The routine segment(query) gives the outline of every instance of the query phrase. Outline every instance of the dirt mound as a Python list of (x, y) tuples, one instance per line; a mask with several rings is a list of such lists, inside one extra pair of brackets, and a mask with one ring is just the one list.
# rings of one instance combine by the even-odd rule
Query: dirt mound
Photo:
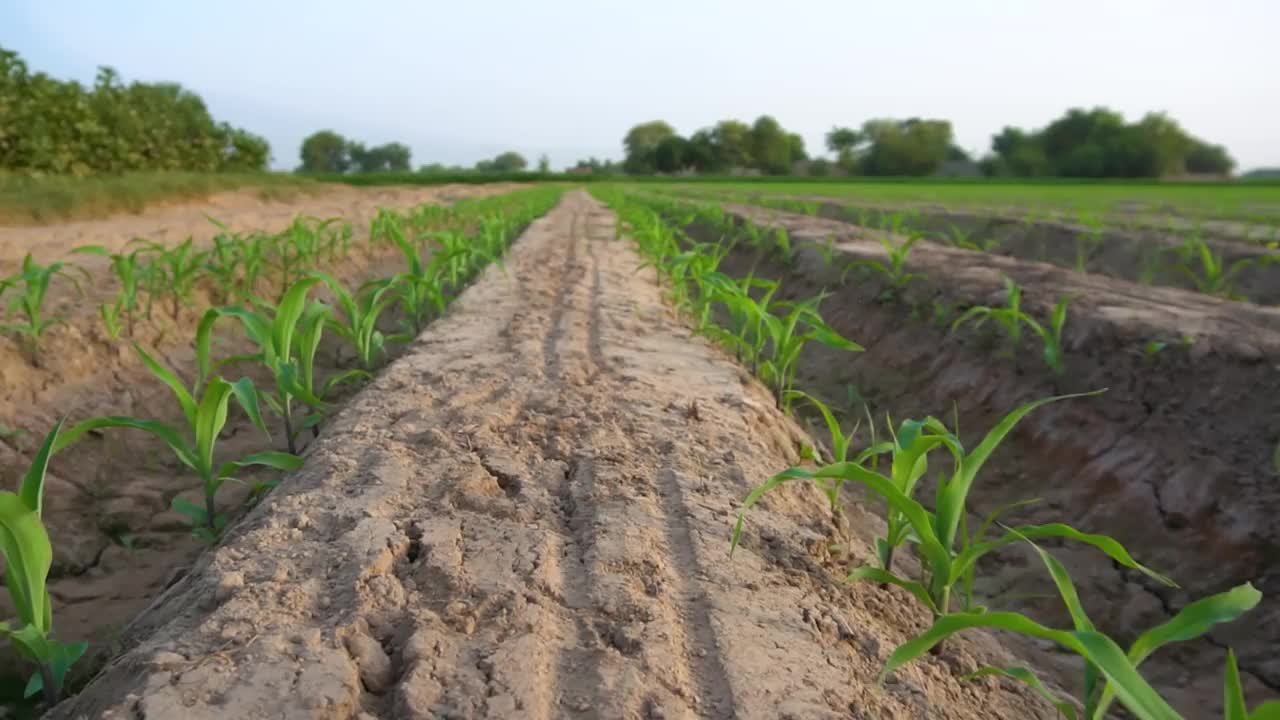
[[(130, 433), (109, 433), (60, 453), (47, 481), (45, 520), (56, 546), (49, 588), (58, 609), (58, 632), (63, 640), (90, 640), (92, 654), (114, 646), (123, 627), (174, 579), (175, 569), (190, 562), (199, 548), (184, 517), (169, 509), (173, 496), (192, 489), (192, 478), (162, 445)], [(113, 340), (106, 336), (97, 305), (112, 300), (119, 289), (101, 257), (77, 255), (73, 257), (92, 271), (88, 281), (75, 274), (86, 293), (82, 298), (65, 278), (54, 278), (46, 305), (48, 314), (66, 319), (46, 333), (36, 365), (13, 337), (0, 338), (0, 429), (0, 485), (15, 489), (44, 433), (62, 416), (74, 422), (90, 416), (126, 414), (174, 421), (182, 418), (169, 391), (142, 366), (129, 344), (137, 340), (183, 378), (194, 377), (195, 360), (191, 345), (197, 323), (210, 298), (204, 289), (175, 317), (158, 304), (153, 321), (140, 320), (132, 337)], [(339, 215), (352, 223), (359, 243), (378, 206), (402, 209), (411, 204), (497, 193), (501, 186), (457, 186), (368, 190), (337, 186), (299, 204), (264, 203), (250, 192), (220, 194), (212, 209), (196, 205), (158, 207), (140, 215), (36, 228), (0, 228), (3, 262), (16, 264), (27, 249), (50, 260), (69, 247), (89, 243), (118, 248), (138, 233), (156, 240), (167, 226), (170, 241), (191, 233), (205, 240), (216, 230), (204, 217), (205, 211), (240, 230), (278, 231), (286, 227), (295, 214)], [(372, 253), (360, 248), (327, 270), (354, 284), (373, 277), (385, 277), (403, 266), (403, 257), (394, 249)], [(258, 451), (264, 439), (259, 432), (235, 415), (222, 445), (226, 450)], [(217, 339), (219, 351), (248, 352), (247, 341), (234, 331)], [(330, 369), (337, 341), (331, 333), (320, 353), (320, 373)], [(228, 498), (240, 499), (249, 493), (247, 485), (227, 484)], [(0, 673), (10, 666), (0, 659)]]
[(140, 617), (127, 635), (128, 651), (51, 717), (318, 718), (532, 717), (633, 718), (1048, 718), (1054, 715), (1020, 690), (1010, 691), (991, 681), (961, 682), (956, 677), (986, 662), (1011, 660), (981, 633), (900, 672), (881, 689), (873, 681), (890, 649), (929, 623), (909, 597), (868, 585), (842, 586), (829, 563), (830, 514), (817, 492), (802, 486), (774, 494), (752, 515), (745, 545), (731, 562), (725, 555), (734, 512), (749, 488), (795, 460), (802, 434), (754, 380), (674, 318), (626, 242), (614, 241), (613, 216), (577, 192), (525, 232), (502, 268), (492, 267), (417, 343), (353, 401), (307, 454), (307, 463)]
[[(1011, 522), (1063, 522), (1116, 537), (1143, 562), (1172, 576), (1183, 588), (1166, 588), (1116, 566), (1093, 551), (1068, 546), (1054, 549), (1077, 580), (1086, 609), (1105, 631), (1128, 642), (1193, 600), (1249, 581), (1264, 593), (1262, 604), (1240, 622), (1222, 626), (1203, 639), (1162, 651), (1143, 665), (1143, 673), (1188, 717), (1218, 717), (1225, 647), (1235, 647), (1253, 701), (1280, 696), (1280, 553), (1280, 490), (1273, 465), (1280, 403), (1280, 310), (1167, 288), (1140, 287), (1117, 279), (924, 242), (915, 245), (906, 267), (917, 276), (899, 298), (886, 302), (879, 276), (844, 275), (843, 264), (852, 259), (885, 261), (885, 250), (864, 228), (817, 218), (737, 205), (732, 210), (763, 224), (782, 224), (801, 248), (791, 266), (746, 250), (744, 242), (722, 267), (726, 272), (782, 280), (781, 299), (809, 299), (827, 290), (821, 314), (835, 329), (868, 349), (853, 357), (814, 346), (802, 357), (797, 385), (861, 417), (863, 400), (878, 417), (958, 416), (970, 443), (1014, 406), (1043, 396), (1108, 388), (1103, 396), (1040, 408), (1020, 424), (972, 491), (972, 511), (981, 514), (1010, 503), (1039, 497), (1041, 501), (1007, 515)], [(1012, 360), (1001, 356), (1001, 338), (947, 330), (960, 310), (976, 303), (1003, 304), (1005, 275), (1024, 287), (1023, 308), (1042, 319), (1063, 294), (1072, 297), (1063, 338), (1065, 373), (1057, 377), (1045, 367), (1038, 342), (1028, 331)], [(1070, 621), (1041, 567), (1018, 548), (995, 555), (982, 569), (982, 595), (1065, 628)], [(814, 246), (835, 237), (833, 264)], [(1167, 343), (1158, 353), (1147, 350), (1152, 340)]]

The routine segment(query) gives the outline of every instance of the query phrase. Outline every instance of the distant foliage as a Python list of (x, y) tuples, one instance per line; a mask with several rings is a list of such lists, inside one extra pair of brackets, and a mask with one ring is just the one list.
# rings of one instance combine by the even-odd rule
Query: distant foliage
[(712, 173), (784, 175), (792, 172), (795, 164), (808, 159), (803, 140), (798, 134), (786, 132), (775, 118), (764, 114), (751, 125), (735, 120), (724, 120), (711, 127), (699, 130), (688, 138), (679, 135), (672, 126), (663, 121), (652, 121), (633, 126), (623, 140), (625, 154), (623, 169), (630, 174), (673, 174), (689, 172)]
[(1126, 123), (1121, 113), (1099, 107), (1088, 110), (1074, 108), (1041, 130), (1029, 131), (1007, 126), (992, 139), (993, 154), (983, 159), (982, 166), (986, 175), (1031, 177), (1047, 176), (1093, 178), (1150, 178), (1194, 174), (1229, 175), (1235, 164), (1222, 146), (1210, 144), (1189, 134), (1174, 120), (1162, 113), (1149, 113), (1136, 123)]
[(835, 127), (826, 136), (827, 147), (837, 155), (837, 164), (850, 174), (877, 176), (922, 176), (935, 174), (949, 161), (964, 160), (964, 153), (954, 146), (950, 121), (932, 119), (910, 118), (905, 120), (875, 119), (864, 122), (860, 130)]
[(92, 87), (32, 72), (17, 53), (0, 47), (0, 171), (79, 175), (159, 170), (206, 171), (240, 171), (265, 169), (270, 157), (269, 145), (263, 138), (225, 123), (215, 122), (200, 97), (175, 83), (124, 83), (114, 69), (102, 66)]
[(302, 164), (297, 171), (304, 173), (344, 173), (350, 171), (366, 173), (379, 172), (406, 172), (410, 171), (411, 149), (402, 143), (394, 142), (367, 148), (363, 143), (349, 140), (335, 131), (326, 129), (315, 132), (304, 140), (300, 150)]
[(519, 152), (509, 151), (500, 154), (491, 160), (482, 160), (475, 165), (474, 171), (499, 173), (523, 171), (528, 167), (527, 161)]

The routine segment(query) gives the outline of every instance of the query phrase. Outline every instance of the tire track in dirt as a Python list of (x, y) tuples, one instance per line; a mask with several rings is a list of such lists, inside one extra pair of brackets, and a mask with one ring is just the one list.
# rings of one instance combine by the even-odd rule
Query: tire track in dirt
[(125, 654), (53, 717), (316, 718), (877, 718), (1050, 718), (1029, 696), (956, 680), (954, 675), (983, 663), (1012, 663), (996, 646), (957, 641), (944, 656), (913, 665), (882, 690), (873, 681), (888, 649), (928, 622), (908, 601), (866, 587), (846, 589), (824, 568), (824, 500), (808, 487), (785, 488), (755, 511), (746, 541), (731, 565), (724, 556), (734, 511), (748, 488), (794, 460), (800, 429), (777, 413), (767, 393), (720, 353), (675, 321), (627, 243), (613, 239), (613, 217), (582, 193), (573, 193), (513, 245), (503, 269), (491, 268), (408, 350), (335, 418), (330, 430), (309, 449), (307, 467), (290, 477), (129, 630)]

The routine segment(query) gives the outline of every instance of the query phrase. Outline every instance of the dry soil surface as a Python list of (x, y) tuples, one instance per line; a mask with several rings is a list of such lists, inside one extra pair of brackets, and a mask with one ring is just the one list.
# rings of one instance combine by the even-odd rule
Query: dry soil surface
[[(110, 433), (58, 454), (46, 483), (45, 522), (56, 546), (49, 589), (58, 607), (58, 629), (63, 640), (89, 640), (94, 655), (114, 645), (122, 628), (172, 580), (176, 568), (190, 563), (198, 547), (182, 517), (168, 509), (173, 496), (192, 488), (192, 479), (163, 447), (138, 433)], [(144, 369), (129, 344), (136, 340), (185, 379), (195, 375), (191, 339), (209, 297), (201, 290), (194, 305), (173, 318), (158, 308), (154, 321), (140, 322), (130, 339), (107, 339), (97, 307), (119, 292), (103, 258), (76, 254), (75, 260), (89, 268), (92, 280), (80, 280), (84, 296), (61, 276), (52, 282), (46, 308), (65, 321), (47, 332), (37, 364), (10, 335), (0, 338), (0, 428), (25, 430), (21, 436), (0, 433), (0, 487), (14, 489), (48, 429), (61, 417), (73, 422), (95, 415), (133, 415), (180, 422), (171, 393)], [(353, 223), (358, 244), (379, 206), (402, 209), (420, 204), (496, 194), (512, 185), (361, 189), (337, 185), (291, 203), (266, 203), (251, 191), (219, 194), (209, 206), (194, 204), (157, 207), (139, 214), (53, 226), (0, 228), (0, 267), (16, 267), (27, 250), (46, 261), (65, 258), (67, 249), (86, 243), (118, 248), (138, 234), (153, 239), (179, 240), (190, 234), (205, 242), (216, 230), (204, 213), (218, 217), (236, 230), (279, 231), (297, 215), (338, 216)], [(359, 249), (326, 270), (352, 283), (398, 271), (404, 263), (398, 251), (371, 255)], [(221, 444), (227, 451), (247, 453), (267, 449), (263, 435), (239, 426), (235, 415)], [(229, 324), (230, 335), (219, 338), (219, 349), (248, 351)], [(243, 497), (248, 488), (234, 483), (225, 486), (232, 496)], [(332, 355), (327, 349), (320, 357), (325, 370)], [(7, 656), (0, 663), (0, 672), (8, 670)], [(8, 600), (0, 598), (1, 616)]]
[(977, 634), (901, 671), (879, 688), (874, 679), (889, 651), (929, 621), (906, 596), (870, 585), (842, 586), (832, 573), (827, 547), (832, 520), (815, 490), (800, 485), (771, 497), (751, 515), (744, 546), (731, 561), (726, 554), (733, 515), (748, 489), (797, 459), (797, 445), (808, 441), (753, 379), (673, 317), (654, 281), (625, 241), (614, 240), (614, 217), (583, 193), (573, 193), (517, 241), (502, 269), (494, 266), (393, 365), (351, 402), (307, 454), (307, 463), (155, 602), (128, 631), (125, 651), (80, 695), (53, 711), (54, 718), (864, 718), (1050, 718), (1054, 715), (1020, 690), (957, 679), (980, 663), (1012, 660), (990, 638)]
[(215, 218), (237, 231), (279, 232), (298, 215), (326, 218), (338, 217), (361, 225), (378, 207), (405, 208), (428, 202), (450, 202), (469, 197), (484, 196), (516, 189), (517, 184), (501, 183), (486, 185), (459, 185), (362, 188), (336, 184), (282, 201), (265, 200), (256, 190), (247, 189), (217, 193), (202, 201), (155, 206), (136, 214), (126, 213), (107, 218), (68, 222), (59, 224), (0, 227), (0, 272), (9, 273), (19, 266), (23, 257), (29, 252), (41, 263), (64, 259), (76, 247), (98, 243), (116, 252), (136, 236), (158, 241), (182, 241), (190, 235), (203, 242), (219, 232), (208, 218)]

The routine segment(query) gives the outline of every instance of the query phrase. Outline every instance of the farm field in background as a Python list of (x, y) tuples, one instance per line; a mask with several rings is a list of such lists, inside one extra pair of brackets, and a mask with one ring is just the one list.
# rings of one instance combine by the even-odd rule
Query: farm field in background
[[(285, 714), (310, 697), (333, 716), (424, 717), (450, 709), (476, 716), (816, 717), (858, 709), (865, 717), (1100, 717), (1119, 703), (1141, 718), (1229, 717), (1242, 696), (1260, 719), (1280, 708), (1280, 529), (1280, 268), (1266, 218), (1280, 215), (1280, 188), (1264, 186), (1001, 185), (908, 183), (626, 182), (597, 177), (589, 182), (356, 188), (325, 184), (302, 195), (265, 199), (246, 189), (109, 219), (0, 229), (4, 283), (3, 414), (7, 527), (20, 527), (30, 565), (10, 613), (57, 642), (5, 656), (3, 691), (27, 714), (66, 683), (68, 697), (48, 715)], [(40, 619), (45, 563), (52, 622)]]
[(874, 204), (932, 205), (956, 209), (983, 209), (1003, 212), (1111, 215), (1121, 218), (1134, 215), (1147, 216), (1152, 223), (1159, 223), (1161, 215), (1195, 219), (1223, 219), (1280, 224), (1280, 186), (1271, 181), (1238, 182), (1075, 182), (1063, 180), (1020, 183), (994, 180), (917, 180), (913, 179), (865, 181), (850, 178), (827, 182), (815, 178), (778, 182), (760, 178), (745, 182), (700, 180), (683, 186), (677, 181), (673, 185), (693, 191), (716, 190), (726, 192), (824, 196)]

